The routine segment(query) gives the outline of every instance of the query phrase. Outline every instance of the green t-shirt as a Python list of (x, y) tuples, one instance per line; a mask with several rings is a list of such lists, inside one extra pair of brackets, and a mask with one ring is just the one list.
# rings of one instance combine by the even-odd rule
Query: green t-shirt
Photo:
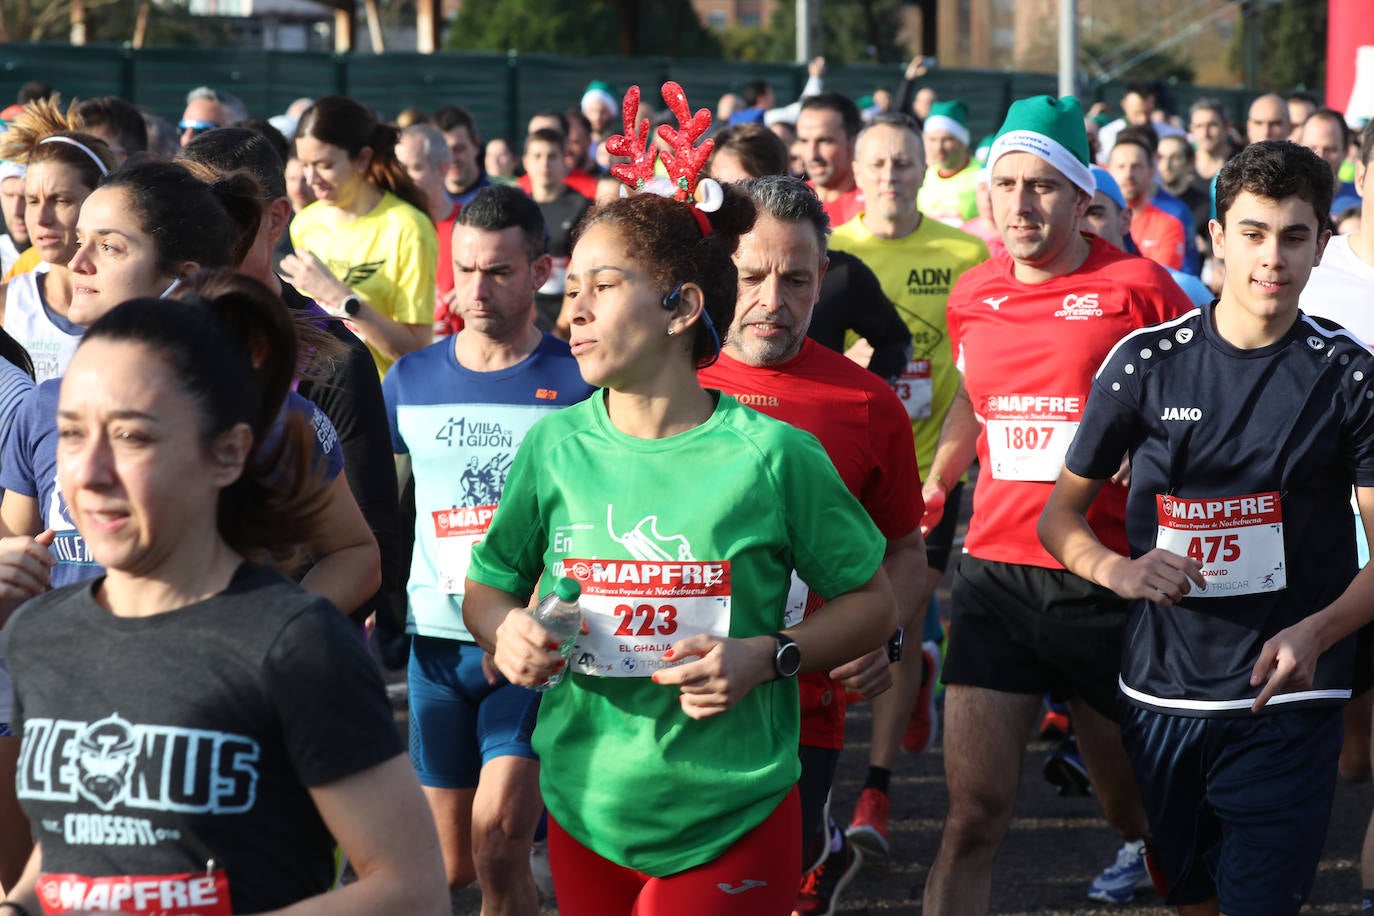
[(469, 578), (523, 597), (546, 570), (581, 580), (591, 636), (581, 636), (569, 659), (570, 675), (543, 698), (532, 745), (542, 760), (541, 787), (550, 814), (579, 842), (611, 861), (655, 876), (669, 875), (711, 860), (770, 815), (798, 779), (799, 702), (795, 678), (760, 684), (725, 714), (697, 721), (681, 712), (677, 687), (656, 684), (646, 676), (661, 665), (661, 652), (688, 634), (707, 631), (742, 639), (781, 630), (792, 570), (827, 600), (865, 584), (879, 568), (886, 541), (845, 487), (815, 437), (749, 409), (724, 394), (710, 419), (692, 430), (656, 441), (631, 437), (613, 428), (600, 392), (587, 401), (536, 422), (518, 451), (499, 507), (484, 540), (473, 551)]
[(895, 388), (911, 419), (919, 467), (929, 473), (942, 425), (960, 382), (949, 338), (946, 309), (951, 290), (963, 273), (990, 257), (984, 241), (926, 216), (913, 234), (900, 239), (884, 239), (873, 235), (863, 224), (861, 214), (833, 231), (829, 246), (859, 257), (877, 276), (885, 294), (891, 299), (913, 337), (913, 355)]

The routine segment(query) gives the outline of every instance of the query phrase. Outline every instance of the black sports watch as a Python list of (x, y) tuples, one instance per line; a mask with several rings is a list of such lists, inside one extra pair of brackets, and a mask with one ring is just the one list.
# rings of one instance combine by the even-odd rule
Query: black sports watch
[(351, 293), (341, 301), (339, 308), (349, 318), (356, 317), (360, 311), (362, 306), (362, 300), (357, 294)]
[(899, 626), (896, 631), (888, 641), (886, 645), (887, 653), (890, 662), (899, 662), (902, 658), (904, 638), (904, 629)]
[(777, 650), (774, 657), (773, 664), (777, 678), (787, 678), (796, 676), (800, 668), (801, 662), (801, 654), (800, 649), (792, 639), (781, 632), (771, 634), (777, 643)]

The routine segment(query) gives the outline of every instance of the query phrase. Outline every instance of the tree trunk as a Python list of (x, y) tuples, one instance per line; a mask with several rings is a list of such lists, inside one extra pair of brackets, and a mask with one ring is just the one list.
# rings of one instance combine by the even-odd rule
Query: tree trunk
[(151, 5), (151, 0), (139, 0), (132, 42), (133, 49), (140, 49), (144, 46)]

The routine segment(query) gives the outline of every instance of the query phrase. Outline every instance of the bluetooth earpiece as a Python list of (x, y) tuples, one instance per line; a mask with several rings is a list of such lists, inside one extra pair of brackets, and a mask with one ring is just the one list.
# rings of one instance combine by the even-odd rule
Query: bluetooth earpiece
[(680, 304), (682, 288), (685, 284), (679, 283), (672, 291), (665, 295), (661, 303), (664, 309), (669, 310), (675, 309)]

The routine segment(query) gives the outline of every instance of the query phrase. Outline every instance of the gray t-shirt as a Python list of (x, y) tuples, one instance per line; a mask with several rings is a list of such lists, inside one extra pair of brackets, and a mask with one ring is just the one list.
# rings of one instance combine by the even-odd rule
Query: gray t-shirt
[(276, 571), (244, 563), (225, 591), (176, 611), (138, 618), (115, 617), (93, 599), (102, 578), (55, 590), (24, 605), (6, 626), (6, 653), (15, 686), (14, 730), (24, 736), (17, 780), (19, 799), (42, 846), (47, 890), (90, 902), (96, 876), (155, 876), (160, 879), (205, 875), (211, 862), (227, 876), (234, 914), (279, 908), (328, 889), (333, 877), (332, 840), (306, 790), (362, 771), (396, 756), (402, 748), (378, 670), (357, 630), (330, 602), (307, 593)]

